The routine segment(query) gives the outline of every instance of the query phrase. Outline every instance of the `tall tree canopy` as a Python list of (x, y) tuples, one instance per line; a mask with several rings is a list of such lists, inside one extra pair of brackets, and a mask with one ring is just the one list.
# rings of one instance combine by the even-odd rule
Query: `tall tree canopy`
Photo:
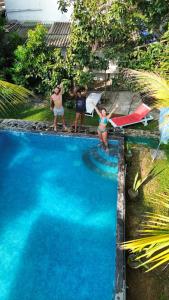
[(147, 17), (148, 18), (149, 28), (151, 29), (160, 36), (166, 28), (169, 20), (169, 4), (168, 0), (140, 0), (138, 1), (136, 0), (134, 1), (138, 3), (138, 6)]
[(125, 68), (126, 67), (134, 69), (143, 69), (149, 71), (153, 71), (157, 72), (167, 79), (168, 81), (169, 79), (169, 27), (168, 25), (168, 30), (161, 36), (160, 40), (153, 43), (150, 43), (141, 47), (136, 47), (133, 52), (130, 53), (128, 57), (128, 62), (123, 64)]
[(109, 58), (110, 59), (119, 61), (119, 66), (124, 67), (137, 68), (155, 71), (157, 69), (161, 68), (164, 76), (167, 71), (168, 65), (168, 36), (167, 29), (169, 18), (169, 9), (168, 0), (111, 0), (107, 1), (103, 0), (59, 0), (59, 6), (62, 11), (66, 11), (71, 4), (75, 5), (72, 17), (72, 24), (70, 40), (70, 46), (67, 57), (67, 63), (81, 71), (86, 65), (90, 69), (106, 69)]
[[(160, 30), (161, 31), (163, 27), (167, 24), (169, 17), (169, 9), (168, 0), (126, 0), (124, 1), (118, 1), (120, 2), (124, 2), (133, 5), (142, 11), (142, 13), (146, 15), (148, 19), (148, 22), (151, 28), (155, 30)], [(79, 4), (84, 2), (86, 1), (80, 0), (82, 1), (72, 0), (58, 0), (59, 8), (64, 12), (66, 12), (69, 6), (73, 4), (77, 4), (79, 1)], [(114, 2), (116, 2), (115, 0), (111, 0), (105, 1), (99, 6), (100, 3), (92, 0), (88, 2), (90, 2), (92, 6), (94, 2), (98, 3), (98, 8), (100, 12), (104, 12), (109, 10)]]
[[(147, 19), (144, 15), (131, 0), (125, 1), (113, 0), (115, 1), (107, 1), (105, 5), (105, 0), (84, 0), (82, 1), (74, 1), (74, 10), (72, 20), (72, 27), (70, 41), (69, 59), (71, 54), (73, 61), (78, 67), (87, 66), (94, 68), (101, 67), (106, 68), (105, 60), (100, 58), (106, 57), (103, 54), (104, 49), (108, 49), (112, 48), (116, 54), (117, 58), (117, 52), (126, 52), (126, 47), (132, 49), (135, 44), (137, 45), (144, 37), (140, 34), (148, 24)], [(60, 1), (60, 7), (64, 10), (71, 1)]]

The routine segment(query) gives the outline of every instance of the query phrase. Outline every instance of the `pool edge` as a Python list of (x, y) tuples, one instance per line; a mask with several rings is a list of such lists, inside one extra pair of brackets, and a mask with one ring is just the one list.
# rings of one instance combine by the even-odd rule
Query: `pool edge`
[(120, 249), (120, 245), (123, 241), (124, 243), (125, 231), (125, 171), (124, 150), (124, 138), (120, 137), (118, 139), (120, 147), (119, 148), (119, 161), (118, 182), (118, 187), (117, 208), (117, 218), (116, 239), (116, 274), (115, 279), (116, 277), (115, 290), (115, 296), (113, 300), (125, 300), (126, 298), (126, 282), (125, 261), (125, 253), (124, 251)]

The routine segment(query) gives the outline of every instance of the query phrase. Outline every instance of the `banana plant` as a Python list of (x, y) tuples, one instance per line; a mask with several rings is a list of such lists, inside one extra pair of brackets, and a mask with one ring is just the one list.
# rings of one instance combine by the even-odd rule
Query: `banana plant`
[[(169, 217), (167, 213), (166, 214), (146, 213), (144, 222), (141, 225), (141, 229), (137, 231), (143, 236), (134, 240), (128, 241), (122, 244), (121, 247), (124, 250), (129, 250), (131, 253), (136, 254), (136, 261), (139, 261), (138, 267), (148, 266), (148, 270), (145, 271), (148, 272), (160, 266), (169, 262)], [(169, 191), (164, 192), (166, 193), (159, 194), (155, 197), (151, 198), (150, 200), (154, 205), (157, 204), (165, 208), (169, 209)]]

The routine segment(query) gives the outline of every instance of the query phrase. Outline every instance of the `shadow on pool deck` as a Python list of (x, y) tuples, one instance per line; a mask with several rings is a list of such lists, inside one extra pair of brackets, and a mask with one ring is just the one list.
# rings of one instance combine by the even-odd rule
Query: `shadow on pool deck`
[(10, 292), (9, 300), (27, 299), (36, 300), (89, 300), (93, 299), (102, 300), (111, 299), (112, 295), (114, 276), (114, 257), (113, 248), (115, 251), (115, 239), (111, 231), (95, 228), (85, 226), (63, 220), (50, 217), (46, 215), (41, 215), (37, 221), (33, 225), (22, 254), (18, 268), (18, 272)]

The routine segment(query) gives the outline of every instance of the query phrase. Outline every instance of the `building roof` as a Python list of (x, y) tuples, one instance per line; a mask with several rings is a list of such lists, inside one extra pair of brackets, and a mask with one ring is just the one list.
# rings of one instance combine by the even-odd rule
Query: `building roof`
[(66, 22), (54, 22), (50, 28), (48, 34), (59, 35), (69, 35), (70, 33), (70, 23)]
[[(9, 23), (5, 25), (5, 31), (6, 33), (13, 32), (17, 32), (22, 38), (26, 40), (28, 36), (28, 31), (35, 28), (36, 26), (39, 22), (25, 22), (21, 23), (17, 21), (9, 21), (11, 22), (7, 22)], [(51, 25), (47, 24), (42, 24), (48, 29), (49, 29)]]
[[(44, 24), (42, 23), (46, 28), (48, 32), (47, 33), (46, 41), (48, 46), (51, 47), (65, 48), (68, 47), (69, 43), (70, 25), (70, 23), (62, 22), (56, 22), (51, 25), (52, 24)], [(12, 32), (17, 32), (20, 36), (26, 40), (28, 35), (28, 31), (35, 28), (35, 26), (40, 22), (25, 22), (21, 23), (17, 21), (10, 21), (9, 23), (5, 25), (5, 30), (7, 33)]]
[(68, 47), (69, 43), (70, 27), (70, 23), (64, 22), (54, 22), (48, 32), (47, 37), (47, 42), (48, 46), (57, 47)]

